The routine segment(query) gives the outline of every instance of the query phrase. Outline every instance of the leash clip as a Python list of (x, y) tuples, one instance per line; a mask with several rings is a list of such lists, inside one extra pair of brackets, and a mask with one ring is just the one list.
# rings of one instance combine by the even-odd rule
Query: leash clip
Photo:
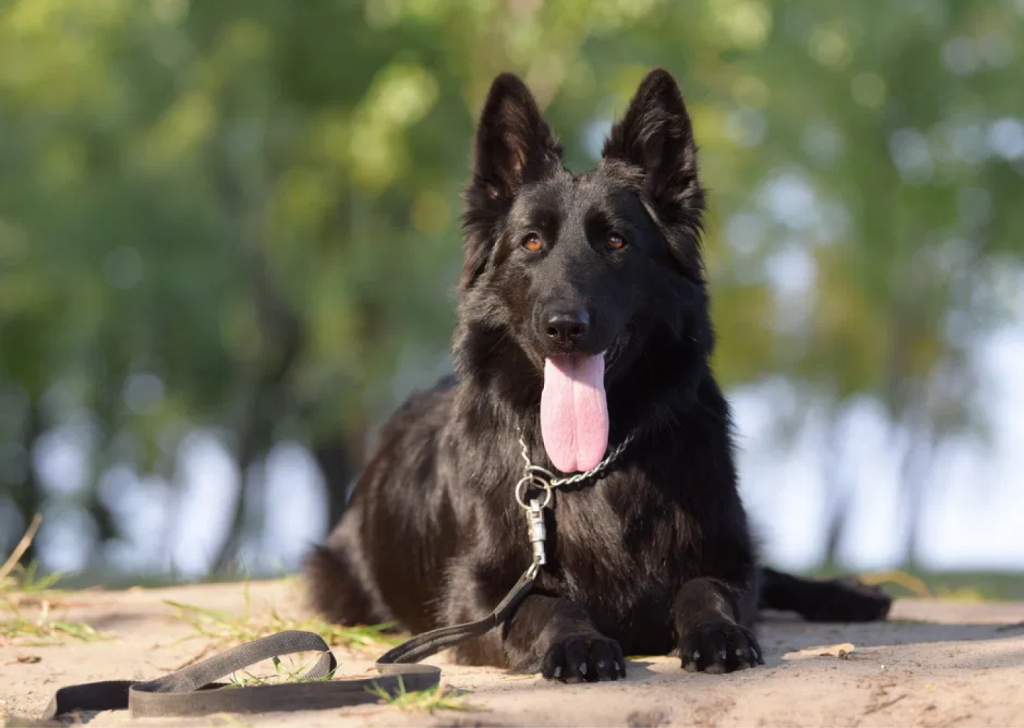
[(545, 549), (546, 531), (544, 520), (543, 507), (538, 499), (531, 499), (527, 515), (530, 531), (530, 537), (533, 553), (533, 564), (530, 569), (537, 568), (546, 564), (546, 553)]

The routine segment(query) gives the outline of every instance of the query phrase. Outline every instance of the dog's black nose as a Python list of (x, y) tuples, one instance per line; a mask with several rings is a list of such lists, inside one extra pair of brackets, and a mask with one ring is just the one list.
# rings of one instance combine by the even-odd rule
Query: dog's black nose
[(588, 331), (590, 323), (587, 311), (582, 309), (557, 312), (550, 315), (545, 323), (545, 333), (549, 340), (561, 346), (566, 347), (577, 344), (584, 338)]

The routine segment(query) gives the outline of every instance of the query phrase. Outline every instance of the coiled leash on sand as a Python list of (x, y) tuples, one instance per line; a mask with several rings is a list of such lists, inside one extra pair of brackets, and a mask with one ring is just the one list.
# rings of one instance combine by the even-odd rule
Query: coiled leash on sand
[[(162, 677), (148, 681), (113, 680), (66, 686), (56, 692), (43, 716), (44, 720), (61, 718), (83, 711), (129, 710), (132, 717), (175, 717), (198, 716), (214, 713), (250, 713), (338, 708), (379, 701), (378, 690), (396, 697), (401, 691), (427, 690), (439, 685), (442, 670), (436, 666), (414, 664), (440, 651), (478, 637), (508, 619), (533, 585), (537, 570), (532, 564), (506, 597), (490, 615), (478, 621), (434, 630), (417, 636), (385, 653), (375, 662), (379, 677), (337, 680), (331, 679), (338, 666), (336, 658), (320, 635), (305, 631), (285, 631), (237, 646), (221, 654)], [(298, 682), (238, 687), (217, 680), (264, 660), (299, 652), (319, 652), (319, 657)]]
[[(436, 629), (419, 635), (388, 651), (376, 661), (377, 677), (336, 680), (331, 679), (339, 664), (322, 636), (308, 631), (285, 631), (237, 646), (223, 653), (157, 679), (146, 681), (116, 680), (77, 684), (57, 690), (42, 718), (49, 721), (78, 713), (128, 709), (132, 717), (191, 717), (219, 713), (251, 713), (330, 709), (379, 701), (379, 690), (395, 696), (404, 691), (428, 690), (440, 684), (441, 668), (416, 663), (441, 651), (479, 637), (508, 620), (531, 589), (541, 567), (546, 563), (543, 509), (552, 506), (552, 490), (564, 484), (576, 484), (603, 472), (613, 460), (619, 457), (632, 438), (628, 438), (594, 469), (565, 479), (556, 479), (551, 473), (531, 463), (524, 442), (525, 476), (516, 484), (515, 497), (527, 514), (534, 560), (508, 594), (486, 618), (473, 622)], [(300, 652), (318, 652), (319, 657), (297, 682), (237, 687), (217, 680), (267, 659)], [(530, 490), (541, 491), (542, 498), (525, 499)]]
[[(402, 692), (431, 689), (439, 685), (442, 670), (434, 666), (413, 664), (442, 650), (480, 636), (508, 619), (532, 586), (537, 571), (531, 566), (493, 613), (478, 621), (423, 633), (385, 653), (375, 664), (379, 677), (337, 680), (331, 679), (339, 664), (322, 636), (308, 631), (285, 631), (238, 646), (216, 656), (165, 676), (149, 681), (114, 680), (66, 686), (57, 691), (42, 717), (47, 721), (86, 711), (129, 710), (132, 717), (175, 717), (200, 716), (215, 713), (250, 713), (328, 709), (377, 702), (381, 689), (394, 697)], [(264, 660), (298, 652), (319, 652), (319, 657), (298, 682), (238, 687), (217, 680)]]

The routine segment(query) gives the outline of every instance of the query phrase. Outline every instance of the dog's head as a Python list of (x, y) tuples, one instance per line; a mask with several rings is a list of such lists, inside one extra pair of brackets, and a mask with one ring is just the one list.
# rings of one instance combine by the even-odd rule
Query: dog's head
[(572, 174), (564, 167), (561, 148), (526, 85), (513, 74), (499, 75), (490, 89), (477, 129), (471, 182), (467, 190), (464, 218), (466, 245), (460, 288), (460, 321), (455, 348), (462, 377), (471, 377), (520, 407), (540, 406), (542, 436), (551, 461), (563, 472), (591, 469), (605, 454), (610, 426), (608, 400), (618, 390), (654, 398), (676, 388), (694, 387), (693, 372), (705, 366), (712, 344), (699, 240), (704, 194), (700, 185), (691, 123), (679, 87), (668, 72), (656, 69), (643, 80), (622, 119), (613, 126), (598, 166), (582, 174)]

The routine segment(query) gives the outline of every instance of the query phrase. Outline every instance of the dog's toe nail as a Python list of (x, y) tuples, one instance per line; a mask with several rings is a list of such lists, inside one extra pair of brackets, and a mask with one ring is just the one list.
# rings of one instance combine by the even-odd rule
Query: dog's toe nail
[(579, 671), (580, 675), (586, 675), (587, 673), (587, 667), (586, 663), (584, 663), (579, 666)]
[(701, 655), (699, 650), (695, 650), (692, 654), (692, 661), (696, 661), (700, 660)]
[(556, 666), (553, 673), (555, 678), (561, 678), (562, 674), (562, 667), (560, 666)]

